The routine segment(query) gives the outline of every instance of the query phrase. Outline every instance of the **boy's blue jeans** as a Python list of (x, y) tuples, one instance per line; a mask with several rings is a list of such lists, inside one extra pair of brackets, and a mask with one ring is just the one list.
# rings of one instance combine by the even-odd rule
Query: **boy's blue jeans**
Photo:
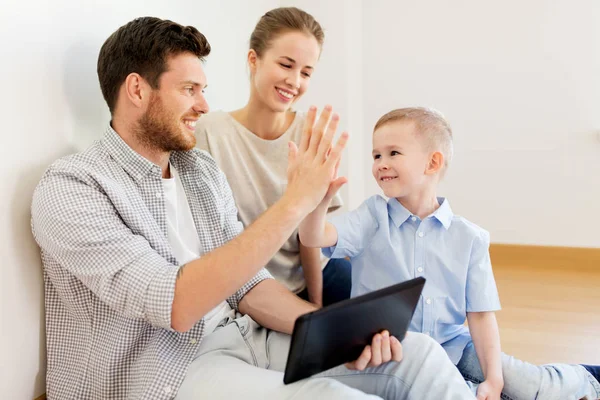
[[(502, 365), (504, 380), (504, 386), (501, 398), (507, 400), (577, 400), (581, 399), (590, 400), (600, 399), (600, 383), (584, 368), (578, 365), (558, 364), (552, 364), (537, 366), (519, 360), (502, 352)], [(457, 367), (475, 394), (478, 384), (485, 381), (474, 346), (471, 341), (465, 349)]]
[[(338, 259), (330, 259), (329, 261), (323, 270), (323, 307), (349, 298), (351, 293), (351, 263), (345, 259), (342, 258)], [(297, 295), (305, 300), (308, 300), (308, 293), (306, 288)]]

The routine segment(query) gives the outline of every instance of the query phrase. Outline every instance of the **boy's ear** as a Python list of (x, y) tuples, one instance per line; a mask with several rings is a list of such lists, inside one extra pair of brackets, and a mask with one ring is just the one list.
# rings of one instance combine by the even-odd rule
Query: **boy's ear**
[(428, 175), (433, 175), (440, 172), (442, 169), (444, 165), (444, 156), (441, 152), (437, 151), (433, 152), (430, 156), (429, 163), (425, 172)]

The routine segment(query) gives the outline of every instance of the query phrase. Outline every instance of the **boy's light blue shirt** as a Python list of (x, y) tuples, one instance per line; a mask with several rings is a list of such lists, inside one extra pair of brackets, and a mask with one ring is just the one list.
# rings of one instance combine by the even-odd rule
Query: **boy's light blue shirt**
[(440, 207), (431, 215), (423, 220), (413, 215), (394, 198), (387, 201), (381, 195), (368, 198), (357, 210), (331, 218), (330, 222), (337, 228), (338, 241), (335, 246), (322, 249), (325, 255), (332, 258), (350, 257), (352, 264), (352, 297), (420, 276), (425, 277), (427, 281), (409, 329), (430, 335), (442, 345), (454, 363), (458, 363), (465, 347), (471, 340), (468, 330), (464, 325), (467, 312), (495, 311), (501, 309), (489, 255), (489, 233), (483, 229), (452, 212), (448, 200), (438, 197)]

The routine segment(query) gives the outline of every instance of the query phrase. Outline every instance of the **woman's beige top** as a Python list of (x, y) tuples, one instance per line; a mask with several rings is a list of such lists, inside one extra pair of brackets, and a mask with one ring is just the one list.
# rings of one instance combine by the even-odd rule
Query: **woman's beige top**
[[(265, 140), (258, 137), (238, 122), (228, 112), (216, 111), (201, 117), (196, 127), (197, 147), (210, 153), (226, 176), (231, 187), (238, 209), (239, 220), (247, 227), (283, 195), (287, 182), (288, 142), (292, 141), (299, 145), (304, 123), (305, 114), (297, 113), (292, 123), (285, 133), (275, 140)], [(298, 234), (296, 230), (266, 266), (270, 273), (292, 291), (296, 293), (304, 289), (306, 285), (300, 263)], [(343, 204), (338, 194), (332, 201), (329, 211), (333, 211)], [(328, 260), (323, 257), (322, 268)]]

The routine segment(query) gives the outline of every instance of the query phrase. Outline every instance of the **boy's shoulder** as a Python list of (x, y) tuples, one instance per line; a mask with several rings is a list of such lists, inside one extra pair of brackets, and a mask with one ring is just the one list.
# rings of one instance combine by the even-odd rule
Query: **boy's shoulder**
[(360, 207), (366, 208), (373, 214), (377, 214), (383, 211), (387, 213), (388, 207), (388, 201), (382, 195), (377, 194), (369, 197), (362, 203)]
[(489, 243), (490, 239), (490, 235), (488, 231), (475, 223), (460, 215), (454, 214), (452, 218), (452, 223), (450, 227), (449, 231), (465, 239), (478, 240)]

